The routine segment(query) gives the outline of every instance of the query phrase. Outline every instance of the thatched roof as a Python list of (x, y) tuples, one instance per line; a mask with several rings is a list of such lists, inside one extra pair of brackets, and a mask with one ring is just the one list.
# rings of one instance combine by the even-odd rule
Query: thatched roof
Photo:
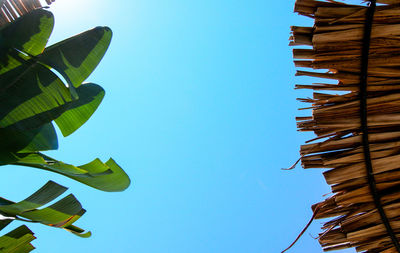
[[(35, 9), (43, 7), (39, 0), (0, 0), (0, 7), (1, 5), (0, 14), (0, 25), (10, 22), (27, 13)], [(46, 0), (46, 3), (49, 5), (56, 0)]]
[(400, 236), (400, 0), (378, 0), (379, 5), (353, 5), (335, 1), (297, 0), (295, 6), (295, 12), (314, 19), (314, 27), (292, 27), (291, 45), (296, 47), (293, 51), (295, 66), (312, 70), (298, 70), (296, 76), (307, 76), (337, 80), (336, 84), (330, 81), (314, 84), (295, 85), (297, 89), (310, 89), (314, 91), (312, 98), (303, 98), (298, 100), (308, 103), (312, 113), (309, 117), (297, 117), (299, 131), (313, 131), (318, 137), (301, 147), (301, 161), (304, 168), (322, 168), (327, 170), (323, 172), (327, 183), (331, 185), (333, 194), (324, 201), (313, 206), (314, 218), (331, 218), (323, 226), (319, 241), (325, 251), (355, 247), (358, 252), (400, 252), (399, 240)]

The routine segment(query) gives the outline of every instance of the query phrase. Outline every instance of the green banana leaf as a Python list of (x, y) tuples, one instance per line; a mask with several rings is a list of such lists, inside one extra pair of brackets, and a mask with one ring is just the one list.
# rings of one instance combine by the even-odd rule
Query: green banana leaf
[[(0, 29), (0, 165), (12, 164), (38, 168), (60, 174), (100, 190), (112, 192), (125, 190), (130, 184), (130, 179), (114, 160), (110, 159), (104, 164), (99, 158), (80, 166), (69, 165), (38, 152), (58, 148), (57, 136), (52, 121), (56, 123), (64, 136), (72, 134), (88, 120), (100, 104), (105, 94), (104, 90), (96, 84), (83, 82), (92, 73), (103, 57), (110, 44), (112, 33), (108, 27), (97, 27), (45, 48), (54, 25), (54, 17), (50, 12), (40, 9), (31, 12)], [(0, 197), (0, 231), (14, 220), (43, 224), (64, 229), (80, 237), (90, 237), (91, 233), (73, 225), (85, 212), (78, 200), (71, 194), (46, 207), (51, 202), (56, 200), (68, 189), (49, 180), (49, 182), (25, 200), (18, 202), (14, 202)], [(0, 237), (0, 252), (26, 253), (34, 249), (30, 242), (35, 238), (30, 230), (24, 225)], [(58, 77), (56, 71), (66, 80), (66, 84)]]
[[(15, 22), (0, 29), (0, 39), (4, 38), (4, 42), (0, 42), (0, 60), (8, 63), (0, 66), (0, 140), (0, 165), (11, 164), (29, 166), (55, 172), (66, 176), (98, 189), (106, 191), (122, 191), (129, 186), (130, 180), (124, 171), (111, 159), (105, 163), (97, 159), (87, 164), (80, 166), (75, 166), (61, 162), (37, 152), (58, 148), (57, 136), (51, 122), (55, 121), (64, 136), (68, 136), (84, 124), (95, 111), (103, 99), (105, 92), (100, 86), (91, 83), (81, 84), (96, 67), (104, 55), (111, 41), (112, 33), (108, 27), (97, 27), (44, 49), (54, 24), (54, 19), (51, 13), (44, 10), (38, 10), (22, 17)], [(52, 70), (59, 72), (67, 81), (67, 86)], [(71, 227), (71, 230), (81, 231), (77, 228)], [(8, 41), (8, 36), (14, 38)]]
[(113, 159), (109, 159), (105, 164), (100, 159), (96, 159), (89, 163), (80, 166), (76, 166), (65, 163), (62, 162), (40, 153), (31, 153), (29, 154), (13, 154), (12, 158), (7, 160), (8, 164), (12, 164), (37, 168), (57, 173), (68, 177), (92, 187), (104, 191), (113, 192), (126, 190), (130, 184), (130, 180), (127, 174), (122, 169)]
[(43, 158), (41, 156), (36, 153), (18, 153), (3, 151), (1, 152), (0, 153), (0, 166), (5, 165), (12, 164), (23, 161), (25, 163), (30, 163), (34, 164), (43, 162)]
[(13, 220), (11, 219), (0, 219), (0, 230), (4, 229), (4, 228), (10, 224)]
[(17, 203), (6, 202), (3, 198), (3, 203), (0, 203), (0, 211), (1, 211), (10, 215), (15, 216), (25, 212), (33, 210), (42, 206), (46, 204), (55, 199), (64, 193), (68, 188), (55, 183), (51, 181), (47, 182), (42, 188), (24, 200)]
[[(8, 114), (0, 122), (6, 125), (7, 119), (15, 124), (8, 125), (4, 128), (0, 128), (0, 150), (5, 150), (13, 152), (31, 152), (58, 149), (58, 145), (57, 136), (53, 126), (50, 121), (54, 119), (64, 136), (70, 135), (86, 122), (100, 105), (105, 93), (101, 87), (91, 82), (81, 86), (76, 89), (79, 98), (62, 104), (57, 99), (53, 100), (53, 104), (49, 106), (47, 112), (43, 112), (38, 114), (28, 114), (25, 112), (22, 116), (20, 112), (29, 108), (32, 110), (38, 108), (33, 105), (37, 105), (40, 107), (35, 111), (43, 110), (44, 106), (49, 99), (48, 93), (36, 94), (37, 101), (44, 97), (39, 104), (30, 102), (34, 99), (27, 100), (29, 102), (22, 103), (13, 110), (7, 114), (7, 105), (11, 104), (10, 100), (22, 100), (24, 93), (33, 91), (29, 89), (23, 89), (19, 92), (20, 96), (4, 98), (0, 103), (3, 107), (0, 106), (0, 115)], [(59, 87), (55, 86), (52, 92), (57, 93)], [(32, 129), (28, 129), (33, 126), (39, 126), (38, 128)], [(65, 90), (61, 85), (61, 92)], [(15, 123), (10, 120), (15, 120)]]
[(89, 163), (80, 166), (76, 166), (62, 162), (40, 153), (24, 153), (0, 152), (0, 166), (11, 164), (36, 168), (45, 170), (60, 174), (102, 191), (113, 192), (123, 191), (128, 188), (131, 182), (129, 177), (119, 165), (111, 158), (105, 163), (104, 163), (98, 158)]
[(46, 48), (42, 54), (37, 57), (38, 61), (47, 65), (55, 69), (65, 78), (69, 85), (76, 87), (79, 87), (86, 78), (92, 73), (103, 57), (109, 46), (112, 36), (112, 32), (110, 28), (106, 27), (97, 27), (60, 42)]
[(20, 131), (15, 129), (9, 128), (0, 128), (0, 152), (4, 151), (9, 152), (30, 152), (50, 150), (54, 150), (58, 148), (58, 142), (56, 133), (54, 127), (52, 123), (47, 123), (40, 127), (32, 130)]
[(20, 58), (26, 58), (27, 55), (34, 56), (42, 53), (47, 43), (53, 29), (54, 23), (54, 18), (51, 12), (46, 11), (42, 9), (38, 9), (31, 12), (4, 26), (0, 27), (0, 74), (7, 72), (21, 65)]
[[(12, 66), (1, 68), (0, 77), (0, 128), (9, 127), (23, 131), (39, 128), (55, 119), (64, 136), (68, 136), (86, 122), (97, 108), (104, 96), (104, 91), (101, 87), (90, 84), (85, 88), (75, 91), (74, 86), (79, 87), (82, 83), (96, 67), (104, 55), (111, 41), (112, 33), (108, 27), (97, 27), (51, 46), (42, 52), (54, 26), (54, 19), (51, 13), (44, 10), (35, 10), (0, 30), (0, 36), (9, 36), (13, 39), (5, 39), (0, 46), (1, 52), (5, 53)], [(69, 83), (68, 89), (63, 83), (49, 68), (53, 68), (59, 71)], [(34, 151), (31, 147), (40, 146), (36, 151), (52, 149), (55, 145), (40, 147), (44, 145), (33, 144), (25, 151)], [(79, 93), (84, 95), (78, 101)], [(67, 106), (73, 99), (78, 100)], [(46, 143), (55, 143), (51, 139)]]
[[(19, 130), (28, 130), (36, 128), (48, 123), (60, 116), (63, 110), (68, 109), (63, 107), (67, 102), (71, 102), (72, 98), (70, 92), (60, 79), (56, 75), (40, 64), (34, 64), (27, 66), (29, 64), (25, 64), (12, 70), (0, 75), (0, 128), (12, 127)], [(13, 79), (13, 82), (8, 82)]]
[(104, 97), (105, 93), (104, 89), (100, 86), (92, 83), (85, 83), (85, 84), (77, 88), (76, 92), (79, 98), (68, 103), (67, 110), (58, 117), (55, 122), (61, 131), (63, 136), (67, 136), (73, 133), (85, 123), (92, 115), (96, 110), (100, 104)]
[[(56, 132), (54, 127), (52, 123), (47, 123), (37, 129), (25, 131), (11, 135), (14, 137), (25, 136), (25, 141), (29, 139), (29, 144), (24, 147), (17, 152), (34, 152), (39, 151), (54, 150), (58, 149), (58, 141)], [(30, 138), (31, 135), (34, 138)]]
[[(26, 69), (19, 67), (8, 72), (0, 76), (0, 93), (2, 89), (4, 91), (0, 95), (0, 127), (7, 130), (9, 132), (14, 130), (25, 131), (42, 127), (54, 119), (65, 137), (74, 132), (88, 120), (100, 104), (104, 96), (105, 92), (100, 86), (90, 83), (80, 86), (75, 90), (78, 95), (78, 99), (73, 99), (68, 90), (57, 76), (47, 69), (39, 64), (36, 64)], [(35, 151), (48, 150), (53, 148), (57, 145), (47, 145), (40, 149), (32, 150), (32, 148), (26, 149), (29, 151)], [(1, 82), (11, 79), (16, 80), (10, 88), (2, 84), (7, 82)], [(55, 136), (48, 127), (45, 133), (49, 137)], [(50, 143), (54, 143), (54, 139), (48, 139), (44, 142)], [(43, 144), (33, 144), (33, 146), (43, 146)]]
[(54, 25), (54, 17), (52, 13), (43, 9), (37, 9), (0, 28), (0, 51), (4, 51), (4, 49), (16, 49), (30, 55), (34, 56), (42, 53), (52, 32)]
[(21, 226), (13, 230), (0, 238), (0, 252), (5, 253), (26, 253), (30, 252), (35, 249), (31, 243), (30, 242), (37, 238), (33, 235), (33, 233), (29, 228), (24, 225)]
[[(98, 107), (104, 97), (105, 91), (99, 86), (92, 83), (88, 83), (77, 88), (75, 92), (79, 95), (77, 99), (72, 98), (68, 90), (63, 84), (59, 78), (45, 68), (40, 65), (36, 65), (29, 70), (25, 72), (23, 77), (16, 82), (15, 87), (6, 89), (0, 96), (0, 128), (0, 138), (3, 131), (5, 135), (13, 131), (23, 132), (23, 136), (16, 137), (20, 139), (24, 136), (28, 136), (34, 143), (26, 143), (29, 147), (25, 148), (25, 151), (40, 151), (53, 149), (57, 147), (56, 135), (53, 128), (49, 125), (52, 120), (56, 122), (64, 136), (70, 135), (80, 127), (88, 120)], [(14, 70), (0, 76), (0, 84), (2, 79), (7, 77), (20, 68)], [(10, 147), (9, 143), (4, 143), (0, 145), (0, 150), (6, 145)], [(9, 151), (18, 151), (21, 145)], [(7, 142), (17, 142), (9, 135), (10, 140)], [(37, 82), (33, 79), (36, 73)], [(40, 136), (36, 135), (40, 132)], [(37, 138), (31, 138), (37, 136)]]
[[(49, 47), (44, 53), (36, 57), (13, 51), (7, 54), (9, 60), (14, 63), (12, 67), (6, 68), (1, 68), (0, 77), (0, 129), (12, 125), (20, 130), (26, 130), (38, 128), (61, 116), (56, 122), (60, 128), (64, 136), (68, 136), (86, 122), (97, 108), (104, 96), (104, 90), (100, 87), (89, 83), (88, 87), (76, 90), (73, 85), (80, 86), (82, 82), (95, 68), (103, 56), (109, 45), (112, 34), (110, 29), (106, 27), (98, 27)], [(59, 78), (47, 68), (58, 68), (66, 79), (73, 83), (67, 88)], [(24, 26), (17, 26), (13, 28), (24, 30)], [(37, 13), (46, 17), (46, 11)], [(78, 100), (68, 105), (64, 105), (74, 99)], [(28, 20), (39, 15), (29, 15)], [(84, 96), (79, 100), (79, 92)], [(18, 21), (23, 21), (24, 16)], [(66, 111), (71, 107), (71, 112)], [(71, 123), (66, 120), (73, 120)], [(35, 151), (47, 150), (39, 149)], [(21, 46), (22, 50), (26, 49)]]
[(50, 181), (29, 197), (24, 200), (17, 203), (1, 198), (0, 199), (0, 212), (3, 216), (22, 221), (38, 223), (54, 227), (62, 228), (72, 233), (82, 237), (86, 237), (90, 236), (90, 232), (84, 232), (84, 230), (72, 225), (77, 220), (82, 216), (85, 212), (78, 200), (71, 194), (65, 197), (51, 205), (41, 209), (37, 209), (43, 206), (54, 200), (68, 189), (52, 181)]

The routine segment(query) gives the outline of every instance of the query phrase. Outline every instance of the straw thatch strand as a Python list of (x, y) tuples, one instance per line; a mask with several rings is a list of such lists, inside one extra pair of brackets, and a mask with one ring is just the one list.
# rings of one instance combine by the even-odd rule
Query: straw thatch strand
[[(318, 78), (318, 83), (310, 84), (297, 84), (295, 89), (310, 89), (314, 91), (312, 98), (298, 99), (310, 105), (305, 107), (311, 110), (311, 115), (296, 118), (299, 131), (313, 131), (317, 137), (300, 147), (301, 163), (304, 168), (321, 168), (327, 183), (332, 187), (332, 195), (313, 207), (315, 218), (331, 218), (322, 227), (319, 241), (324, 250), (328, 251), (354, 247), (358, 252), (398, 252), (395, 245), (400, 237), (400, 154), (400, 55), (400, 0), (378, 0), (373, 17), (367, 58), (368, 68), (364, 70), (366, 76), (365, 107), (365, 124), (368, 130), (367, 136), (371, 166), (370, 178), (367, 173), (365, 154), (365, 131), (363, 131), (360, 94), (362, 94), (360, 77), (363, 71), (361, 67), (365, 62), (363, 55), (366, 16), (368, 6), (342, 3), (335, 1), (297, 0), (295, 4), (295, 12), (314, 19), (314, 27), (291, 26), (290, 45), (295, 46), (293, 53), (295, 66), (311, 70), (297, 70), (296, 76), (306, 76)], [(372, 179), (375, 184), (376, 196), (370, 188)], [(382, 212), (387, 217), (388, 223), (383, 222)], [(394, 233), (391, 239), (388, 225)], [(318, 205), (318, 213), (314, 212)], [(332, 80), (325, 83), (324, 79)]]

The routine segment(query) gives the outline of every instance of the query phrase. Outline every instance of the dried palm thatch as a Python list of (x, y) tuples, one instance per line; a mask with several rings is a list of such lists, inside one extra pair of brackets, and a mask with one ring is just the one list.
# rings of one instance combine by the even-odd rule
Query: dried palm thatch
[(312, 131), (318, 136), (301, 147), (301, 163), (304, 168), (323, 168), (328, 170), (323, 173), (327, 183), (331, 185), (333, 194), (324, 201), (313, 206), (315, 218), (331, 218), (323, 226), (319, 241), (325, 251), (355, 247), (358, 252), (381, 252), (385, 253), (400, 252), (399, 240), (400, 236), (400, 0), (384, 0), (371, 1), (371, 5), (357, 5), (334, 1), (297, 0), (295, 4), (295, 12), (314, 19), (314, 27), (292, 27), (291, 46), (304, 46), (293, 50), (295, 67), (315, 69), (311, 71), (298, 70), (296, 75), (323, 78), (339, 81), (333, 84), (331, 82), (301, 85), (296, 85), (296, 89), (313, 89), (313, 98), (298, 99), (311, 104), (312, 116), (296, 118), (299, 131)]
[[(44, 7), (43, 6), (39, 0), (0, 0), (0, 7), (1, 5), (0, 14), (0, 26), (10, 22), (27, 13), (35, 9)], [(46, 0), (46, 3), (49, 5), (56, 0)]]

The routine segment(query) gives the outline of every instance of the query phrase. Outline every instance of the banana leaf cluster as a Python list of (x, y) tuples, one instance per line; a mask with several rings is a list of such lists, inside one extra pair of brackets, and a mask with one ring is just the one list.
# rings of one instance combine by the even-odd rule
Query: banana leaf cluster
[[(131, 182), (127, 175), (113, 159), (103, 162), (99, 158), (80, 166), (71, 165), (57, 160), (42, 153), (42, 151), (58, 149), (58, 142), (54, 124), (59, 128), (63, 136), (68, 136), (77, 130), (90, 118), (101, 102), (105, 93), (102, 87), (93, 83), (84, 83), (103, 57), (111, 41), (112, 33), (108, 27), (97, 27), (50, 46), (46, 47), (54, 25), (54, 18), (51, 12), (41, 9), (37, 9), (0, 28), (0, 165), (20, 165), (55, 172), (97, 189), (112, 192), (125, 190)], [(86, 212), (78, 201), (72, 194), (45, 208), (41, 207), (54, 200), (68, 189), (50, 181), (28, 198), (20, 202), (13, 202), (0, 197), (0, 230), (14, 220), (39, 223), (54, 227), (63, 228), (79, 236), (88, 237), (90, 234), (72, 224)], [(29, 252), (34, 248), (30, 243), (34, 238), (33, 233), (24, 225), (14, 230), (0, 238), (0, 252)]]

